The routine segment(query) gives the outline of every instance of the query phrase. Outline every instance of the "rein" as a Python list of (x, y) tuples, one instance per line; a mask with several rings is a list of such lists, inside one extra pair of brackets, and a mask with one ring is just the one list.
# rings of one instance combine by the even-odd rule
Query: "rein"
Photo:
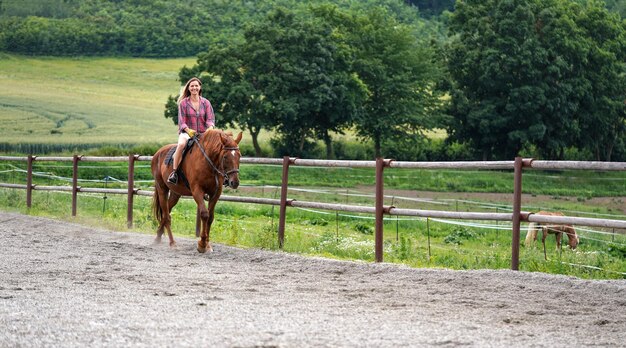
[[(220, 170), (209, 157), (206, 153), (204, 149), (199, 142), (196, 135), (192, 138), (200, 150), (204, 157), (211, 166), (213, 170), (223, 176), (225, 182), (229, 182), (228, 175), (239, 172), (239, 169), (233, 169), (229, 171), (225, 172)], [(224, 146), (222, 150), (239, 150), (239, 146), (233, 147), (228, 147)], [(219, 185), (218, 178), (216, 174), (215, 179), (216, 183), (216, 187), (220, 186)], [(224, 157), (222, 157), (222, 168), (223, 166)]]

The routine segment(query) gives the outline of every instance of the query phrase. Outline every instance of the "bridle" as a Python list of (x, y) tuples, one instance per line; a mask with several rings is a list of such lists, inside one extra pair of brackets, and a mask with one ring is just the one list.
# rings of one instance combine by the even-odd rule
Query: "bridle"
[[(202, 153), (207, 162), (208, 162), (214, 171), (224, 177), (224, 183), (230, 186), (229, 175), (235, 173), (239, 173), (239, 169), (235, 168), (228, 171), (224, 171), (219, 169), (209, 157), (206, 153), (204, 149), (198, 141), (197, 137), (192, 138)], [(224, 151), (240, 151), (238, 146), (231, 147), (233, 146), (223, 146), (221, 151), (220, 149), (220, 154)], [(225, 156), (222, 156), (220, 165), (223, 169), (224, 166)], [(219, 176), (215, 175), (216, 187), (219, 187), (218, 177)]]

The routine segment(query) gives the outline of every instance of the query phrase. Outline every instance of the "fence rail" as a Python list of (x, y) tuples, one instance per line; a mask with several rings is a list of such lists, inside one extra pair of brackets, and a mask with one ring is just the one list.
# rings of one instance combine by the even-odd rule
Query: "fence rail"
[[(260, 164), (282, 166), (281, 199), (274, 199), (221, 195), (221, 200), (230, 202), (275, 205), (280, 206), (278, 236), (279, 248), (283, 246), (284, 240), (286, 208), (293, 207), (375, 214), (375, 249), (376, 261), (382, 262), (383, 228), (383, 215), (410, 216), (433, 218), (508, 221), (512, 221), (512, 246), (511, 269), (519, 270), (520, 221), (626, 229), (626, 220), (573, 217), (569, 216), (545, 216), (521, 211), (522, 173), (524, 168), (614, 171), (626, 171), (626, 162), (545, 161), (517, 158), (513, 161), (468, 161), (446, 162), (405, 162), (379, 158), (373, 161), (319, 160), (285, 157), (281, 159), (271, 158), (254, 158), (242, 157), (241, 164)], [(459, 169), (514, 170), (513, 195), (513, 212), (507, 213), (462, 212), (438, 210), (403, 209), (383, 205), (384, 193), (383, 172), (385, 168), (422, 169)], [(135, 195), (152, 196), (153, 190), (135, 189), (134, 184), (134, 173), (135, 163), (141, 161), (151, 161), (152, 156), (135, 155), (110, 157), (82, 156), (76, 155), (69, 157), (39, 157), (31, 155), (24, 157), (0, 156), (0, 161), (26, 161), (28, 166), (25, 186), (21, 184), (0, 183), (0, 187), (15, 189), (25, 189), (27, 193), (27, 208), (31, 207), (33, 190), (72, 192), (72, 215), (76, 216), (77, 192), (121, 194), (128, 194), (127, 225), (132, 228), (133, 218), (133, 199)], [(301, 201), (288, 198), (288, 175), (290, 166), (364, 168), (375, 168), (376, 185), (375, 190), (375, 206), (367, 206)], [(78, 186), (78, 162), (128, 162), (128, 176), (127, 189), (85, 188)], [(55, 186), (33, 185), (32, 180), (33, 174), (32, 165), (36, 161), (65, 161), (73, 163), (72, 186)]]

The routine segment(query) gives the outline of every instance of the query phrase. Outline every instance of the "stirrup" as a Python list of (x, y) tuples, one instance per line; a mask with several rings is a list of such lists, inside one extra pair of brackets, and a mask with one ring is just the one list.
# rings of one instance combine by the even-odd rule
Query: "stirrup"
[(169, 183), (173, 184), (177, 184), (178, 178), (177, 171), (173, 171), (169, 176), (167, 180)]

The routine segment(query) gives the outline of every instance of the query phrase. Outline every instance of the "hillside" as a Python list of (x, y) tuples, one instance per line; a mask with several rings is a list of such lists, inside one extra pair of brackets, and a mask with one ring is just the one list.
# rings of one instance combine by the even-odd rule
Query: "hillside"
[[(329, 2), (321, 0), (306, 1), (286, 0), (235, 1), (217, 0), (177, 1), (155, 0), (106, 1), (96, 0), (21, 0), (0, 2), (0, 51), (32, 55), (118, 55), (144, 57), (186, 57), (196, 55), (216, 43), (241, 39), (241, 31), (245, 25), (259, 20), (271, 10), (281, 6), (297, 10)], [(376, 7), (394, 13), (405, 22), (420, 21), (417, 8), (397, 0), (371, 0), (363, 1), (335, 0), (330, 2), (338, 7), (362, 10)]]
[(172, 122), (163, 117), (164, 102), (168, 95), (177, 93), (180, 85), (177, 73), (182, 66), (194, 64), (194, 58), (162, 59), (128, 58), (32, 58), (5, 54), (0, 56), (0, 86), (4, 86), (0, 93), (0, 138), (6, 143), (73, 144), (102, 143), (107, 144), (134, 143), (166, 143), (174, 140), (176, 129)]

